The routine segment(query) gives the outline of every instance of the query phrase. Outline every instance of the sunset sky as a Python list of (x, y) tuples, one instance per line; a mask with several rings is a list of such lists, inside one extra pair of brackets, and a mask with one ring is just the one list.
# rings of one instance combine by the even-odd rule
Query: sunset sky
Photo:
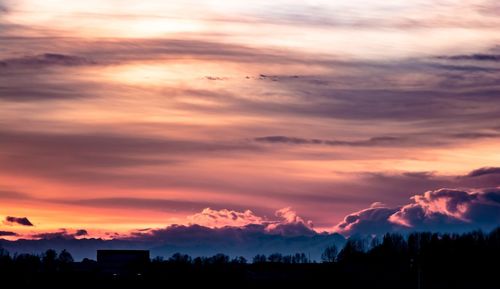
[(360, 217), (368, 210), (390, 210), (384, 220), (400, 226), (415, 227), (407, 213), (416, 206), (422, 207), (421, 224), (432, 224), (424, 218), (438, 214), (472, 225), (500, 222), (500, 3), (495, 0), (296, 0), (254, 1), (189, 0), (173, 1), (153, 0), (0, 0), (0, 230), (6, 238), (35, 238), (38, 233), (56, 232), (95, 237), (124, 236), (136, 230), (162, 228), (175, 224), (196, 224), (213, 227), (261, 224), (301, 223), (317, 231), (346, 232), (353, 222), (347, 215)]

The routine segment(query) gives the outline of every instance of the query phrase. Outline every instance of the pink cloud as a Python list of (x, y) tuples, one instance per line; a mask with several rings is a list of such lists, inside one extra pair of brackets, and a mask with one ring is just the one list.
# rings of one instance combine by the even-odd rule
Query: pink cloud
[(264, 220), (260, 217), (255, 215), (252, 211), (248, 210), (241, 212), (230, 210), (225, 209), (219, 210), (214, 210), (210, 208), (205, 208), (199, 213), (187, 217), (190, 223), (212, 228), (219, 228), (228, 226), (233, 227), (238, 227), (245, 226), (251, 224), (262, 224)]
[(307, 221), (297, 215), (296, 211), (292, 210), (290, 207), (286, 207), (275, 212), (275, 216), (279, 218), (279, 220), (271, 222), (266, 226), (266, 231), (275, 234), (285, 235), (290, 236), (311, 235), (315, 233), (313, 229), (313, 223), (309, 220)]
[(377, 234), (394, 231), (422, 230), (431, 231), (463, 231), (477, 229), (489, 230), (500, 224), (500, 188), (484, 189), (442, 189), (428, 191), (422, 194), (413, 196), (410, 203), (396, 208), (390, 208), (381, 204), (373, 205), (369, 208), (348, 215), (336, 226), (334, 230), (345, 235), (364, 234)]
[(291, 236), (296, 235), (310, 235), (315, 233), (313, 229), (313, 224), (310, 220), (305, 220), (301, 217), (290, 207), (286, 207), (276, 211), (275, 215), (278, 219), (271, 219), (255, 215), (252, 211), (248, 210), (241, 212), (226, 209), (218, 210), (214, 210), (210, 208), (206, 208), (199, 213), (187, 217), (189, 221), (190, 225), (199, 225), (211, 228), (234, 227), (242, 227), (250, 225), (258, 225), (271, 234), (275, 234)]

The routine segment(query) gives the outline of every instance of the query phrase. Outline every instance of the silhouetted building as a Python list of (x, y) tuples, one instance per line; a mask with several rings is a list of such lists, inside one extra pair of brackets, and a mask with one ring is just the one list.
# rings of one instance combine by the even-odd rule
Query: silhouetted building
[(97, 261), (100, 271), (105, 274), (111, 274), (115, 276), (140, 276), (143, 274), (146, 267), (150, 261), (150, 252), (147, 250), (97, 250)]

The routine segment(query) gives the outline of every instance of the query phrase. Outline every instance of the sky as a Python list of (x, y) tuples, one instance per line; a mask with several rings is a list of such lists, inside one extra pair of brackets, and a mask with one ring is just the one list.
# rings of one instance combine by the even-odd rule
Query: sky
[(496, 0), (349, 0), (204, 1), (117, 0), (0, 0), (0, 219), (0, 239), (43, 238), (49, 233), (75, 237), (127, 238), (144, 229), (151, 237), (172, 225), (218, 227), (260, 225), (268, 232), (284, 233), (283, 226), (298, 225), (314, 232), (336, 232), (346, 235), (416, 229), (441, 230), (490, 229), (500, 222), (500, 6)]

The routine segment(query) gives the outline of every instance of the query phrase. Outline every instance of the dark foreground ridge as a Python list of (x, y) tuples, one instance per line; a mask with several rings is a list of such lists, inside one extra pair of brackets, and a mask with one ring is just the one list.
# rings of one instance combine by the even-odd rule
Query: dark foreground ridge
[(489, 234), (477, 231), (460, 235), (453, 234), (414, 233), (405, 237), (398, 234), (387, 234), (381, 239), (366, 240), (350, 238), (341, 250), (334, 245), (325, 248), (321, 263), (311, 261), (303, 252), (291, 255), (272, 254), (267, 256), (258, 254), (251, 261), (241, 257), (231, 259), (227, 255), (219, 254), (209, 257), (192, 258), (179, 252), (164, 260), (161, 256), (150, 259), (149, 251), (133, 250), (102, 250), (97, 253), (97, 261), (86, 259), (81, 262), (74, 262), (70, 253), (64, 250), (58, 253), (51, 249), (41, 255), (19, 254), (12, 255), (0, 248), (0, 276), (3, 288), (170, 288), (180, 286), (180, 288), (208, 287), (221, 288), (283, 288), (287, 286), (295, 288), (488, 288), (500, 288), (498, 278), (500, 255), (500, 227)]

